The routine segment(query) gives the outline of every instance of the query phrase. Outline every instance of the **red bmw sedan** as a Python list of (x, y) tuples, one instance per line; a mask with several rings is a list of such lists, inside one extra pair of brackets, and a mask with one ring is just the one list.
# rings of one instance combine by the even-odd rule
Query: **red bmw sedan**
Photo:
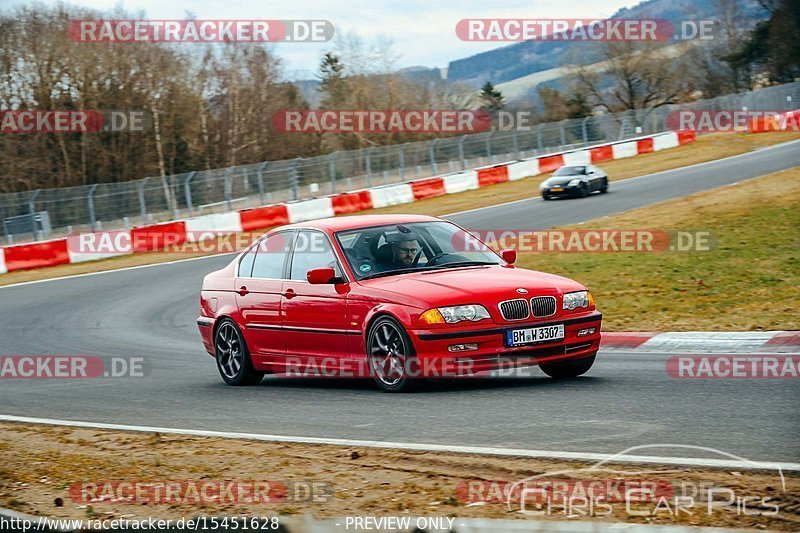
[(515, 267), (516, 250), (495, 251), (456, 224), (435, 217), (412, 215), (378, 215), (333, 218), (284, 226), (268, 232), (224, 268), (205, 276), (202, 288), (198, 324), (206, 350), (214, 357), (223, 380), (230, 385), (254, 385), (267, 373), (325, 376), (371, 376), (382, 390), (392, 392), (408, 390), (423, 377), (470, 376), (501, 368), (537, 365), (553, 378), (575, 377), (590, 370), (599, 347), (602, 315), (595, 309), (593, 297), (584, 285), (564, 277)]

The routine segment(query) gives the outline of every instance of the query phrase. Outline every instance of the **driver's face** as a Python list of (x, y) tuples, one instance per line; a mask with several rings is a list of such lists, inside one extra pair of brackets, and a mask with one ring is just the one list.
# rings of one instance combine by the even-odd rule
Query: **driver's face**
[(394, 257), (395, 261), (403, 264), (407, 267), (412, 265), (418, 251), (418, 247), (416, 241), (401, 241), (393, 245), (394, 251)]

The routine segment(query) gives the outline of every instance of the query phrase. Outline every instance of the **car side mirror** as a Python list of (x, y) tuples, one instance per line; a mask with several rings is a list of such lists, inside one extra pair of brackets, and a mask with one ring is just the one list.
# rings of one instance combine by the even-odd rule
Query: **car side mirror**
[(308, 283), (317, 285), (322, 284), (332, 284), (341, 283), (342, 279), (336, 276), (335, 269), (330, 267), (325, 267), (308, 270), (307, 274)]
[(512, 249), (504, 249), (500, 251), (501, 258), (509, 264), (514, 264), (517, 258), (517, 254), (516, 250)]

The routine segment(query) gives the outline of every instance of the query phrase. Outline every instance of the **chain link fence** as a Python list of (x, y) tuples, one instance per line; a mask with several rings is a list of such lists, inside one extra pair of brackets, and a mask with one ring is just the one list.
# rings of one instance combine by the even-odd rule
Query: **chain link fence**
[(533, 157), (552, 152), (667, 131), (666, 118), (671, 111), (684, 109), (707, 110), (787, 110), (800, 108), (800, 81), (788, 84), (686, 104), (548, 123), (506, 131), (501, 130), (442, 139), (334, 153), (317, 157), (275, 161), (161, 177), (147, 177), (136, 181), (0, 194), (0, 220), (23, 218), (46, 212), (50, 228), (39, 228), (31, 221), (29, 232), (10, 231), (20, 225), (2, 224), (2, 240), (9, 244), (81, 231), (119, 229), (173, 219), (241, 209), (274, 203), (296, 201), (357, 189), (397, 183), (515, 159)]

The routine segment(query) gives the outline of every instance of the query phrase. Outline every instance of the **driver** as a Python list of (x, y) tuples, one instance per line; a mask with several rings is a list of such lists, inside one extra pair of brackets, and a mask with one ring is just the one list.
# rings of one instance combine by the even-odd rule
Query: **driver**
[(381, 247), (378, 252), (377, 258), (384, 270), (389, 270), (404, 269), (414, 267), (415, 260), (420, 250), (419, 244), (414, 235), (404, 234), (396, 234), (386, 236), (386, 244)]
[(392, 243), (393, 261), (394, 265), (400, 268), (407, 268), (412, 267), (415, 259), (419, 251), (419, 247), (416, 240), (405, 240)]

